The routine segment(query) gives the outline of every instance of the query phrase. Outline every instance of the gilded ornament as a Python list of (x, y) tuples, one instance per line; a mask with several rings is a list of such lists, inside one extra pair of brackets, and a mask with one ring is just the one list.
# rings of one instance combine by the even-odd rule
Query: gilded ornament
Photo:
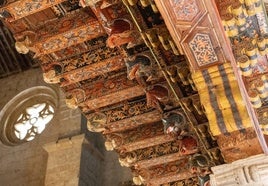
[(250, 44), (246, 46), (245, 51), (246, 55), (248, 56), (250, 60), (251, 66), (255, 66), (257, 64), (258, 60), (258, 55), (256, 46), (252, 45), (254, 44)]
[(248, 93), (251, 103), (254, 108), (259, 108), (263, 105), (262, 104), (259, 94), (256, 90), (249, 90)]
[(141, 5), (144, 7), (146, 7), (150, 5), (150, 1), (148, 0), (140, 0)]
[(259, 95), (261, 99), (266, 99), (268, 96), (268, 92), (265, 88), (265, 83), (260, 79), (257, 80), (256, 81), (255, 79), (254, 84), (256, 88), (259, 93)]
[(240, 56), (237, 60), (238, 63), (243, 76), (251, 76), (252, 72), (252, 69), (250, 65), (250, 61), (248, 57), (249, 56), (244, 55), (242, 56)]

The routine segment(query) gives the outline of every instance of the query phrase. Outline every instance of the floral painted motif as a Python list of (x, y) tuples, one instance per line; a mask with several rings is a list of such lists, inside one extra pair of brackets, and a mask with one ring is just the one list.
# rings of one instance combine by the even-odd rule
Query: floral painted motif
[(173, 9), (177, 19), (179, 20), (188, 21), (192, 21), (195, 16), (196, 16), (199, 11), (198, 6), (196, 2), (196, 0), (169, 0), (171, 1), (171, 5), (174, 7)]
[(192, 51), (199, 66), (207, 65), (208, 64), (218, 61), (218, 59), (211, 42), (211, 40), (208, 34), (201, 34), (199, 33), (194, 36), (194, 37), (189, 43), (190, 48)]
[(10, 3), (4, 7), (13, 17), (14, 20), (16, 20), (27, 16), (37, 12), (58, 4), (64, 1), (65, 0), (18, 0), (20, 1), (15, 1), (11, 3)]
[(47, 39), (38, 41), (39, 42), (35, 43), (34, 47), (37, 48), (37, 53), (44, 54), (42, 55), (46, 54), (60, 50), (64, 48), (79, 44), (85, 41), (99, 36), (103, 34), (103, 32), (102, 28), (97, 21), (93, 22), (92, 20), (91, 24), (89, 21), (88, 25), (89, 24), (88, 26), (79, 27), (76, 29), (69, 32), (63, 33)]
[(152, 111), (152, 108), (147, 107), (145, 98), (140, 101), (138, 101), (127, 103), (126, 103), (123, 105), (122, 106), (107, 110), (108, 111), (103, 111), (107, 116), (107, 122), (110, 123), (110, 122), (114, 122), (128, 118), (145, 113)]

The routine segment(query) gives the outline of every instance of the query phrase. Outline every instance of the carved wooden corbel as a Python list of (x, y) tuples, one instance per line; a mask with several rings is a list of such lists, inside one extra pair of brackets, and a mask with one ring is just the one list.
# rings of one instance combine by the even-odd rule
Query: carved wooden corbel
[(158, 109), (161, 113), (167, 107), (170, 100), (170, 95), (169, 91), (166, 87), (162, 85), (156, 84), (157, 85), (153, 85), (146, 88), (146, 93), (147, 105), (148, 107), (152, 107)]
[(196, 85), (194, 83), (190, 72), (187, 77), (188, 80), (193, 90), (193, 91), (197, 91)]
[(120, 165), (125, 167), (129, 167), (133, 165), (137, 160), (137, 155), (133, 152), (127, 152), (129, 153), (122, 154), (120, 155), (119, 160)]
[(86, 98), (85, 91), (82, 89), (77, 89), (79, 88), (75, 89), (69, 92), (67, 96), (66, 97), (65, 101), (67, 106), (72, 109), (77, 109), (79, 104), (84, 102)]
[(47, 71), (43, 73), (43, 78), (45, 82), (50, 84), (50, 83), (54, 84), (56, 83), (60, 83), (60, 76), (59, 78), (58, 74), (62, 73), (64, 67), (63, 66), (61, 63), (52, 63), (51, 65), (50, 63)]
[(186, 66), (180, 66), (179, 68), (178, 66), (177, 72), (178, 76), (183, 84), (185, 85), (189, 85), (190, 84), (188, 79), (188, 75), (190, 72), (189, 68)]
[(134, 42), (135, 38), (133, 36), (132, 38), (133, 28), (133, 24), (128, 19), (124, 18), (118, 18), (114, 20), (108, 25), (109, 35), (110, 35), (108, 39), (107, 40), (107, 46), (111, 48), (112, 48), (123, 45), (123, 44), (130, 43)]
[(76, 97), (70, 96), (71, 97), (66, 97), (65, 102), (68, 108), (74, 109), (78, 108), (78, 104), (77, 99)]
[(107, 122), (107, 120), (106, 115), (102, 113), (97, 112), (95, 113), (94, 113), (87, 117), (88, 121), (87, 124), (87, 128), (89, 131), (96, 132), (103, 132), (105, 130), (105, 126)]
[(200, 186), (203, 186), (207, 183), (205, 182), (209, 182), (209, 176), (208, 176), (211, 172), (210, 167), (213, 166), (210, 162), (208, 158), (204, 155), (198, 154), (194, 154), (196, 155), (191, 156), (189, 162), (190, 167), (190, 171), (194, 174), (197, 174), (199, 179)]
[(116, 149), (122, 145), (123, 143), (123, 139), (122, 135), (113, 133), (114, 134), (108, 134), (104, 137), (106, 137), (105, 146), (106, 150), (111, 151)]
[(261, 130), (262, 130), (263, 134), (268, 135), (268, 107), (264, 107), (262, 108), (261, 108), (257, 110), (257, 114)]
[(58, 77), (57, 79), (56, 72), (54, 69), (52, 69), (48, 71), (43, 73), (43, 78), (45, 82), (51, 84), (60, 83), (60, 79)]
[(17, 34), (14, 36), (16, 40), (15, 47), (17, 51), (18, 52), (22, 54), (27, 54), (30, 50), (34, 52), (36, 52), (36, 50), (33, 46), (33, 44), (36, 40), (37, 35), (36, 34), (34, 31), (29, 31), (29, 30), (22, 33), (18, 34)]
[(177, 138), (181, 139), (188, 134), (188, 130), (186, 120), (184, 114), (183, 114), (179, 112), (167, 112), (169, 113), (165, 113), (162, 119), (162, 122), (164, 126), (164, 131), (166, 134), (173, 135), (177, 136)]
[(126, 60), (126, 64), (128, 73), (128, 78), (131, 80), (136, 79), (136, 80), (142, 87), (146, 87), (150, 80), (151, 81), (155, 80), (158, 78), (158, 74), (154, 68), (153, 67), (150, 57), (146, 55), (134, 55), (136, 56), (131, 56)]
[(136, 185), (141, 185), (145, 183), (145, 179), (141, 176), (139, 174), (138, 176), (134, 176), (133, 179), (133, 183)]

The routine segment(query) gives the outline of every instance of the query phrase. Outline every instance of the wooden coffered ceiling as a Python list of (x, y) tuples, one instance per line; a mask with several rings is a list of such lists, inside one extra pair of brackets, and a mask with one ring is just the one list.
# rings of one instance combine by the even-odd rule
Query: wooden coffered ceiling
[[(127, 0), (61, 1), (41, 1), (21, 0), (12, 2), (4, 2), (0, 10), (5, 26), (1, 28), (6, 43), (0, 42), (5, 50), (1, 54), (1, 62), (9, 62), (19, 69), (18, 62), (24, 61), (27, 68), (39, 63), (43, 71), (44, 80), (48, 83), (58, 84), (66, 94), (66, 104), (72, 108), (79, 108), (88, 120), (88, 130), (102, 133), (106, 139), (105, 145), (108, 150), (114, 150), (119, 153), (119, 160), (122, 166), (131, 167), (135, 184), (160, 185), (204, 185), (210, 173), (210, 167), (244, 158), (256, 154), (263, 153), (255, 132), (250, 123), (250, 119), (241, 95), (232, 64), (233, 57), (215, 2), (202, 0), (179, 1)], [(11, 46), (15, 46), (22, 53), (29, 53), (31, 58), (15, 53)], [(16, 45), (11, 38), (11, 33), (16, 41)], [(256, 144), (253, 149), (252, 144)]]

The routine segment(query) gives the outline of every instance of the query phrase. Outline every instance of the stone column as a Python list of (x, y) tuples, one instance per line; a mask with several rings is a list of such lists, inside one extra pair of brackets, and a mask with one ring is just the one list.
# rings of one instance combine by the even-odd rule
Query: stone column
[(264, 186), (268, 186), (268, 156), (261, 154), (262, 155), (252, 156), (252, 157), (236, 161), (230, 164), (226, 164), (214, 167), (212, 167), (212, 172), (214, 173), (210, 175), (210, 185), (213, 186)]

